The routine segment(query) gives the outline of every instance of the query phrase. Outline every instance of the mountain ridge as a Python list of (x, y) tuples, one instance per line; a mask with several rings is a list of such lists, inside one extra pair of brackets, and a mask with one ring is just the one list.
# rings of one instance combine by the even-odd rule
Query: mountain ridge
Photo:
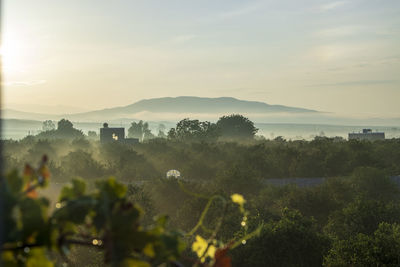
[(177, 97), (165, 97), (159, 98), (143, 99), (132, 104), (124, 106), (109, 108), (87, 112), (71, 114), (72, 115), (92, 114), (102, 112), (116, 112), (135, 113), (144, 111), (166, 113), (166, 112), (173, 113), (175, 112), (198, 113), (243, 112), (248, 112), (261, 113), (266, 112), (271, 113), (278, 112), (301, 113), (317, 113), (318, 111), (309, 109), (279, 105), (271, 105), (263, 102), (243, 100), (231, 97), (224, 97), (212, 98), (189, 96), (181, 96)]
[(55, 119), (66, 118), (74, 120), (98, 120), (122, 118), (128, 118), (133, 116), (138, 113), (147, 112), (158, 114), (178, 113), (179, 114), (224, 114), (243, 113), (247, 114), (251, 113), (264, 114), (284, 113), (295, 114), (320, 114), (320, 112), (309, 109), (279, 105), (271, 105), (263, 102), (243, 100), (231, 97), (224, 97), (212, 98), (189, 96), (180, 96), (178, 97), (167, 97), (143, 99), (131, 104), (123, 106), (107, 108), (85, 112), (66, 114), (54, 114), (32, 113), (13, 110), (4, 110), (4, 114), (6, 118), (26, 119)]

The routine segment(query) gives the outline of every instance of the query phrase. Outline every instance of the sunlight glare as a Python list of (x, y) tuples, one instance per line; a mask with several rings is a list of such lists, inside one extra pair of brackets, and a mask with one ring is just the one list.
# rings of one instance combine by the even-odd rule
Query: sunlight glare
[(25, 68), (26, 64), (27, 52), (22, 45), (22, 42), (18, 40), (7, 35), (5, 35), (3, 39), (3, 43), (0, 49), (1, 60), (3, 69), (6, 75), (7, 73), (22, 72)]

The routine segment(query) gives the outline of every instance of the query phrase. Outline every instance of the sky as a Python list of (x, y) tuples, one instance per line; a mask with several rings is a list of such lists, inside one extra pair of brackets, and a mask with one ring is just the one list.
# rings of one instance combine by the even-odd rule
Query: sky
[(346, 1), (298, 0), (267, 1), (263, 0), (112, 0), (3, 0), (2, 58), (3, 62), (3, 107), (35, 112), (53, 113), (77, 112), (131, 104), (142, 99), (171, 96), (231, 97), (306, 108), (351, 116), (400, 117), (400, 0), (350, 0)]

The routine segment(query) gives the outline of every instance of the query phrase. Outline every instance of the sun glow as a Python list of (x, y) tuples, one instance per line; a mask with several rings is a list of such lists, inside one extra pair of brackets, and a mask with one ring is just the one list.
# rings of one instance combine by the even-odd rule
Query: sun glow
[(6, 72), (9, 71), (14, 71), (20, 69), (21, 66), (22, 68), (22, 63), (21, 50), (18, 46), (18, 43), (11, 40), (9, 40), (5, 39), (3, 44), (1, 48), (0, 47), (0, 52), (2, 60), (2, 64), (3, 68)]
[(10, 74), (14, 74), (24, 72), (28, 64), (30, 56), (29, 55), (29, 45), (20, 38), (11, 35), (6, 33), (3, 37), (2, 44), (0, 50), (1, 59), (3, 71), (5, 75)]

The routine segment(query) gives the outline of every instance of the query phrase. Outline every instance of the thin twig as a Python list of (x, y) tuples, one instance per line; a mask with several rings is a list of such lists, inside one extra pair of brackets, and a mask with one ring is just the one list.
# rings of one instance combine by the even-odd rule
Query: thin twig
[(190, 232), (186, 234), (186, 236), (190, 236), (194, 234), (200, 226), (202, 226), (203, 221), (212, 203), (215, 199), (221, 199), (224, 204), (226, 203), (226, 200), (221, 196), (217, 195), (210, 197), (203, 211), (202, 212), (197, 224), (196, 225)]
[[(7, 244), (4, 245), (1, 249), (1, 251), (14, 251), (21, 250), (26, 248), (43, 247), (46, 245), (37, 243), (31, 244), (27, 244), (26, 243), (19, 245), (15, 245), (7, 246)], [(79, 245), (86, 246), (90, 246), (99, 248), (103, 248), (105, 246), (101, 245), (95, 245), (90, 241), (81, 240), (75, 239), (65, 239), (67, 240), (63, 240), (62, 245), (64, 244)]]
[(26, 248), (40, 247), (45, 245), (41, 244), (24, 244), (26, 243), (19, 245), (15, 245), (7, 246), (7, 244), (4, 244), (2, 248), (1, 247), (1, 251), (13, 251), (22, 250)]
[(207, 246), (203, 253), (198, 259), (195, 265), (200, 264), (201, 259), (205, 256), (210, 247), (212, 243), (219, 231), (222, 225), (222, 223), (225, 217), (228, 205), (226, 201), (224, 201), (224, 206), (222, 214), (222, 216), (220, 216), (216, 226), (212, 234), (209, 238), (208, 241)]

